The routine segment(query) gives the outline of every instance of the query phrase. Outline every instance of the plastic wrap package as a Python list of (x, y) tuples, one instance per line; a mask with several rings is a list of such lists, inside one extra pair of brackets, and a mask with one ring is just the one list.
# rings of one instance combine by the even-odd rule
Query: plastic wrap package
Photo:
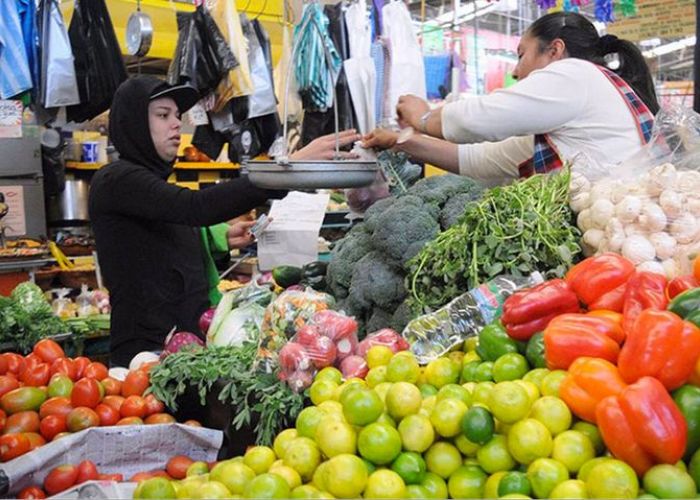
[(500, 316), (503, 304), (508, 297), (521, 288), (532, 286), (544, 280), (538, 272), (528, 277), (522, 277), (502, 275), (459, 296), (440, 309), (410, 321), (403, 331), (402, 336), (410, 345), (410, 349), (420, 364), (426, 364), (441, 356), (468, 338), (477, 336), (482, 328)]
[(336, 304), (332, 296), (309, 289), (303, 291), (295, 290), (288, 290), (279, 295), (266, 309), (263, 320), (256, 367), (267, 372), (272, 372), (276, 367), (280, 350), (287, 342), (291, 338), (318, 312), (328, 310)]
[(314, 314), (310, 321), (298, 329), (291, 339), (279, 350), (279, 378), (287, 383), (294, 390), (298, 392), (303, 390), (310, 386), (317, 371), (329, 366), (339, 366), (345, 378), (356, 377), (364, 377), (369, 369), (364, 359), (354, 354), (358, 344), (357, 332), (358, 326), (354, 319), (338, 312), (326, 310)]
[(588, 165), (584, 168), (575, 167), (572, 173), (570, 193), (570, 206), (577, 215), (577, 224), (583, 234), (583, 247), (586, 255), (595, 255), (607, 252), (619, 253), (630, 260), (641, 270), (663, 274), (670, 279), (690, 272), (694, 256), (700, 252), (700, 115), (689, 109), (669, 108), (661, 111), (656, 118), (652, 139), (641, 152), (610, 171)]
[(370, 348), (379, 345), (388, 347), (395, 353), (405, 350), (408, 350), (410, 346), (406, 340), (402, 338), (400, 334), (393, 330), (388, 328), (386, 328), (370, 334), (359, 343), (355, 353), (359, 356), (365, 358)]

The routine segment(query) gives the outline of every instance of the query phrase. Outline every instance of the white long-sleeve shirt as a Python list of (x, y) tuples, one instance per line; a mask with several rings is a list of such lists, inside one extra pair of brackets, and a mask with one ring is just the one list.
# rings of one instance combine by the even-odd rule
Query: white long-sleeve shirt
[(575, 161), (582, 158), (601, 168), (608, 168), (625, 160), (638, 152), (643, 145), (636, 121), (621, 94), (603, 72), (590, 62), (573, 58), (566, 58), (534, 72), (508, 89), (497, 90), (488, 95), (468, 98), (447, 104), (442, 108), (442, 132), (445, 139), (459, 144), (460, 174), (488, 181), (500, 180), (507, 181), (518, 177), (518, 165), (534, 155), (534, 134), (548, 134), (563, 160)]

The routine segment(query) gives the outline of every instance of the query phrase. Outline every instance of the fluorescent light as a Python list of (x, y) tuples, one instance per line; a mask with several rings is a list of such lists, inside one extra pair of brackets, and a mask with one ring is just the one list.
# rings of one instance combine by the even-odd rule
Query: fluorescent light
[[(457, 14), (458, 17), (457, 24), (472, 20), (476, 17), (482, 16), (498, 8), (498, 2), (495, 2), (487, 0), (475, 0), (474, 2), (459, 8)], [(451, 24), (455, 16), (453, 10), (440, 15), (433, 20), (439, 24)], [(474, 6), (476, 6), (476, 14), (474, 11)]]
[(692, 36), (673, 42), (667, 44), (661, 45), (650, 50), (643, 52), (643, 55), (648, 58), (656, 57), (664, 55), (689, 47), (694, 46), (696, 42), (696, 36)]

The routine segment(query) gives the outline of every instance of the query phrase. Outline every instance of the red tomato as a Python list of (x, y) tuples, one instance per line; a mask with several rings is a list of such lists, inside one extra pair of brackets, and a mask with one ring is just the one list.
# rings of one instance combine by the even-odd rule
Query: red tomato
[(73, 359), (73, 361), (76, 367), (76, 377), (79, 379), (83, 377), (85, 368), (91, 363), (90, 359), (84, 356), (80, 356)]
[(175, 417), (166, 413), (154, 413), (156, 414), (149, 415), (144, 421), (145, 424), (166, 424), (175, 423), (176, 421)]
[(151, 393), (144, 398), (146, 405), (146, 415), (150, 415), (164, 412), (166, 406), (154, 396)]
[(149, 471), (152, 477), (162, 477), (170, 480), (174, 479), (164, 470), (152, 470), (154, 471)]
[(148, 374), (149, 374), (151, 369), (156, 366), (160, 364), (160, 362), (158, 361), (151, 361), (149, 362), (143, 363), (143, 364), (139, 366), (138, 371), (142, 371)]
[(47, 394), (45, 389), (34, 387), (24, 386), (9, 392), (0, 397), (0, 405), (4, 411), (10, 414), (28, 410), (33, 410), (38, 411), (40, 407), (47, 399)]
[(58, 415), (67, 416), (73, 408), (73, 407), (69, 399), (64, 397), (53, 397), (44, 402), (39, 409), (39, 417), (42, 419), (49, 415)]
[(0, 376), (0, 397), (9, 392), (15, 389), (19, 388), (19, 383), (12, 373), (7, 375)]
[(99, 480), (110, 481), (123, 482), (124, 480), (123, 475), (121, 474), (116, 474), (112, 473), (114, 474), (98, 474), (98, 478)]
[(101, 403), (95, 408), (95, 412), (98, 414), (100, 421), (100, 426), (111, 426), (115, 425), (120, 419), (120, 413), (115, 409), (107, 404)]
[(32, 351), (46, 363), (53, 363), (56, 359), (65, 358), (65, 354), (60, 345), (53, 340), (49, 339), (43, 339), (36, 343)]
[(8, 371), (8, 363), (4, 356), (0, 355), (0, 375), (5, 375)]
[(120, 413), (122, 417), (137, 417), (142, 418), (146, 416), (146, 403), (145, 399), (140, 396), (130, 396), (125, 399), (120, 409)]
[(152, 473), (150, 472), (139, 472), (135, 474), (129, 479), (129, 482), (134, 482), (138, 483), (154, 477)]
[(84, 460), (78, 464), (78, 475), (76, 483), (77, 485), (86, 481), (98, 479), (99, 474), (96, 465), (92, 461), (88, 460)]
[(187, 420), (182, 424), (196, 427), (202, 427), (202, 425), (199, 421), (192, 419), (188, 420)]
[(38, 432), (40, 421), (38, 413), (34, 411), (20, 411), (7, 417), (5, 428), (3, 432), (5, 434), (10, 434), (32, 432)]
[(18, 499), (23, 500), (28, 500), (43, 499), (47, 498), (46, 493), (38, 486), (31, 486), (23, 489), (18, 495)]
[(102, 403), (112, 407), (113, 408), (118, 411), (120, 411), (122, 405), (125, 400), (125, 398), (121, 396), (117, 395), (108, 395), (103, 399)]
[(52, 376), (56, 374), (63, 374), (69, 377), (73, 381), (77, 380), (78, 368), (73, 360), (69, 358), (61, 358), (54, 361), (51, 365), (50, 371)]
[(187, 468), (195, 461), (184, 455), (177, 455), (170, 458), (167, 463), (166, 470), (170, 476), (176, 479), (182, 479), (186, 477)]
[(0, 437), (0, 461), (5, 462), (15, 458), (29, 451), (31, 446), (31, 442), (27, 436), (23, 434), (5, 434)]
[(30, 443), (30, 451), (35, 449), (46, 444), (46, 441), (43, 436), (35, 432), (28, 432), (23, 434), (29, 439)]
[(42, 419), (40, 423), (40, 434), (47, 440), (53, 440), (57, 434), (67, 431), (66, 416), (54, 414), (53, 415), (49, 415)]
[(44, 362), (40, 357), (32, 353), (31, 353), (24, 357), (25, 364), (23, 370), (20, 371), (19, 374), (23, 373), (24, 369), (26, 369), (37, 365)]
[(0, 408), (0, 433), (2, 433), (5, 427), (7, 418), (6, 413), (2, 410)]
[(105, 390), (105, 395), (120, 395), (121, 391), (122, 385), (121, 381), (115, 379), (110, 377), (107, 377), (100, 381)]
[(50, 495), (54, 495), (60, 492), (68, 489), (75, 485), (78, 477), (78, 468), (74, 465), (60, 465), (49, 472), (44, 481), (44, 490)]
[(100, 403), (100, 391), (98, 383), (95, 379), (89, 378), (82, 378), (75, 383), (71, 394), (71, 401), (74, 407), (85, 406), (83, 407), (94, 408)]
[(77, 407), (68, 414), (66, 418), (67, 429), (71, 432), (77, 432), (87, 428), (99, 426), (100, 422), (99, 416), (93, 409), (85, 407)]
[(60, 439), (60, 438), (72, 435), (72, 434), (73, 433), (65, 431), (67, 432), (61, 432), (55, 436), (54, 437), (52, 441), (54, 441)]
[(26, 365), (24, 358), (20, 355), (15, 353), (6, 353), (2, 355), (7, 362), (8, 372), (17, 375), (22, 371)]
[(130, 371), (126, 377), (122, 384), (122, 395), (126, 397), (134, 395), (141, 396), (149, 386), (149, 378), (147, 373), (143, 371), (138, 370), (134, 371)]
[(143, 425), (144, 423), (142, 419), (138, 417), (126, 417), (118, 421), (116, 425)]
[(40, 363), (34, 366), (27, 365), (27, 368), (21, 373), (20, 380), (26, 385), (36, 387), (45, 386), (48, 384), (50, 375), (50, 369), (48, 364), (44, 363)]
[(108, 371), (107, 367), (103, 364), (98, 362), (92, 362), (86, 366), (83, 373), (83, 377), (93, 378), (100, 381), (108, 377)]

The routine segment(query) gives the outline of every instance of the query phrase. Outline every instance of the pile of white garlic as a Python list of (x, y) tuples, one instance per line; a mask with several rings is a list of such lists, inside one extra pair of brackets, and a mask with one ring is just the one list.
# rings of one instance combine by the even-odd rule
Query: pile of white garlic
[(570, 191), (570, 206), (577, 215), (577, 224), (583, 235), (583, 249), (586, 256), (608, 252), (620, 253), (635, 264), (638, 269), (664, 274), (670, 279), (679, 275), (689, 273), (693, 257), (700, 252), (700, 171), (679, 171), (670, 163), (657, 166), (636, 179), (617, 180), (609, 178), (591, 182), (581, 173), (572, 172)]

